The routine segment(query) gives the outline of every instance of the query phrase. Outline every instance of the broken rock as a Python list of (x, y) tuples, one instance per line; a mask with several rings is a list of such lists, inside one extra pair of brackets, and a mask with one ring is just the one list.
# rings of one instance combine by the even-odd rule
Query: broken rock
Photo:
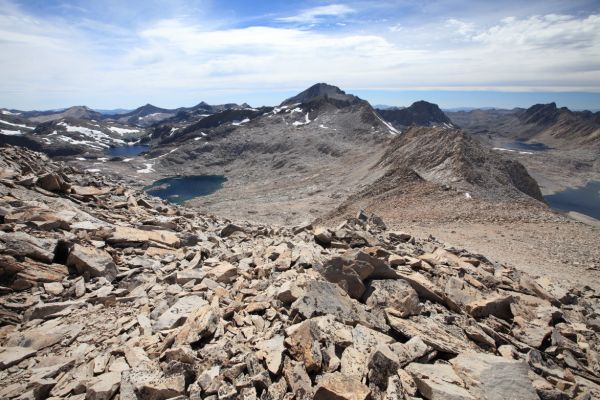
[(83, 276), (87, 279), (98, 277), (103, 277), (111, 282), (116, 278), (118, 271), (111, 255), (105, 251), (94, 247), (86, 247), (76, 244), (75, 244), (67, 259), (67, 265), (76, 268), (79, 274)]

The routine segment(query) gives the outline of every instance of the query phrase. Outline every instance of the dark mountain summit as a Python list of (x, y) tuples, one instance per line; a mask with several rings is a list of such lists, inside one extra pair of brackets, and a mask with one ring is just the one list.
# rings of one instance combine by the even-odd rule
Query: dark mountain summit
[(312, 103), (324, 100), (341, 105), (349, 105), (358, 103), (364, 101), (353, 95), (347, 94), (337, 87), (324, 83), (318, 83), (294, 96), (285, 100), (280, 104), (283, 106), (287, 106), (297, 104), (303, 104)]
[(548, 104), (537, 104), (525, 110), (520, 116), (521, 121), (525, 123), (535, 124), (542, 125), (547, 125), (556, 122), (560, 115), (562, 111), (568, 111), (567, 107), (559, 109), (556, 105), (557, 104), (553, 102)]
[(523, 127), (519, 137), (526, 139), (533, 139), (556, 146), (571, 146), (587, 145), (600, 146), (600, 112), (593, 113), (589, 111), (572, 111), (566, 107), (558, 108), (555, 103), (537, 104), (519, 113), (518, 118)]
[(387, 121), (398, 127), (405, 127), (414, 125), (421, 126), (426, 126), (446, 124), (452, 125), (451, 121), (438, 106), (438, 105), (424, 101), (417, 101), (409, 107), (400, 109), (399, 108), (381, 109), (376, 111)]

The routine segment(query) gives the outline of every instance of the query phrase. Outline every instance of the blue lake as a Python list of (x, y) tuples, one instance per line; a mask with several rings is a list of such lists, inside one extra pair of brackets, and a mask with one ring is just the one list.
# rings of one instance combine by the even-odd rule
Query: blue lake
[(570, 188), (564, 191), (551, 195), (545, 196), (546, 202), (553, 208), (563, 211), (575, 211), (595, 218), (600, 220), (600, 181), (593, 181), (582, 187), (576, 188)]
[(149, 145), (132, 145), (130, 146), (122, 146), (110, 148), (106, 150), (105, 154), (111, 157), (131, 157), (136, 156), (140, 154), (149, 150)]
[(538, 151), (548, 150), (552, 148), (542, 143), (529, 143), (521, 140), (517, 140), (504, 146), (504, 148), (515, 150)]
[(143, 189), (150, 195), (156, 196), (175, 204), (181, 204), (196, 197), (209, 195), (219, 190), (227, 179), (223, 176), (219, 175), (199, 175), (195, 176), (180, 176), (165, 178), (157, 181)]

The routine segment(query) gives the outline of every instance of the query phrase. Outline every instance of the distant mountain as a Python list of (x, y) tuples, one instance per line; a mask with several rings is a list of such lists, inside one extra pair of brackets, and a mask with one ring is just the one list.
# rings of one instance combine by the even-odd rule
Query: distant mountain
[(347, 94), (339, 88), (325, 83), (319, 83), (314, 85), (294, 96), (285, 100), (281, 104), (281, 106), (289, 106), (297, 104), (303, 104), (314, 103), (322, 100), (341, 106), (356, 104), (365, 101), (353, 95)]
[(26, 111), (19, 114), (33, 122), (41, 123), (56, 120), (63, 118), (71, 118), (91, 120), (99, 120), (103, 118), (102, 114), (85, 106), (75, 106), (59, 111), (54, 110), (44, 111)]
[[(122, 146), (139, 140), (146, 135), (145, 130), (115, 123), (111, 121), (94, 121), (86, 119), (80, 119), (69, 117), (39, 123), (35, 126), (26, 125), (25, 119), (16, 124), (14, 117), (11, 121), (6, 121), (3, 114), (0, 119), (0, 144), (4, 143), (23, 146), (36, 151), (40, 151), (52, 156), (71, 156), (88, 153), (101, 154), (108, 148)], [(8, 129), (3, 129), (9, 122)]]
[(436, 104), (431, 103), (424, 101), (417, 101), (409, 107), (401, 109), (397, 109), (378, 110), (379, 115), (385, 120), (393, 125), (397, 128), (401, 128), (415, 125), (418, 126), (423, 126), (444, 125), (451, 126), (452, 122)]
[(600, 146), (600, 112), (582, 111), (572, 111), (565, 107), (558, 108), (554, 102), (547, 104), (537, 104), (519, 113), (518, 117), (520, 121), (524, 126), (520, 133), (520, 139), (534, 140), (557, 146), (571, 147), (585, 145)]
[(498, 137), (508, 139), (543, 143), (551, 147), (562, 148), (575, 148), (583, 146), (589, 146), (600, 147), (600, 112), (582, 111), (572, 111), (565, 107), (560, 108), (554, 103), (536, 104), (527, 109), (517, 108), (511, 110), (493, 109), (478, 109), (467, 112), (446, 112), (453, 122), (470, 133), (483, 137), (493, 138)]
[(173, 116), (176, 114), (176, 110), (164, 109), (151, 104), (147, 104), (132, 111), (126, 113), (113, 116), (110, 118), (121, 123), (146, 127), (165, 119)]

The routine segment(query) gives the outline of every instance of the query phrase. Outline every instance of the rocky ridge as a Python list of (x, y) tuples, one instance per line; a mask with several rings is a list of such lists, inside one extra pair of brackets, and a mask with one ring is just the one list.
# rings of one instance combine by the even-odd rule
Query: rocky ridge
[(378, 109), (377, 112), (388, 122), (392, 124), (397, 128), (401, 129), (413, 126), (438, 126), (453, 127), (452, 122), (444, 112), (435, 104), (422, 100), (413, 103), (411, 106), (404, 108), (398, 108)]
[(0, 157), (0, 398), (143, 399), (256, 399), (501, 399), (589, 399), (600, 396), (599, 320), (600, 296), (587, 287), (570, 288), (491, 262), (484, 257), (431, 240), (418, 240), (402, 232), (389, 230), (379, 217), (361, 212), (334, 229), (306, 224), (292, 228), (238, 223), (158, 201), (113, 181), (46, 160), (42, 155), (14, 147), (3, 147)]

